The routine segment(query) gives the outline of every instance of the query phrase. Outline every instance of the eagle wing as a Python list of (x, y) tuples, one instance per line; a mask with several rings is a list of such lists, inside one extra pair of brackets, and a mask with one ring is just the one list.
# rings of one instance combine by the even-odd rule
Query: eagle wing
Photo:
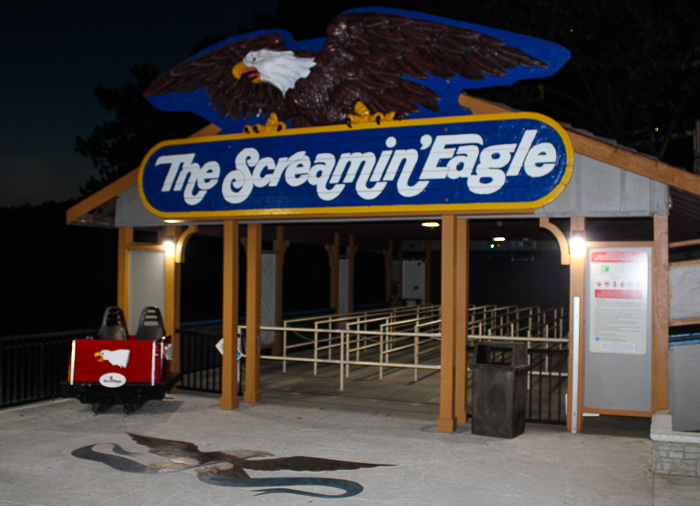
[(164, 439), (152, 437), (129, 433), (129, 436), (137, 443), (149, 448), (149, 453), (157, 455), (171, 459), (184, 458), (192, 459), (199, 463), (204, 463), (209, 460), (204, 453), (199, 450), (198, 446), (192, 443), (181, 441)]
[(261, 471), (278, 471), (282, 470), (299, 471), (308, 471), (312, 472), (342, 470), (354, 470), (364, 468), (382, 466), (385, 464), (371, 464), (301, 456), (291, 456), (293, 457), (241, 460), (235, 464), (246, 469)]
[(299, 86), (294, 98), (298, 108), (313, 108), (313, 104), (306, 103), (302, 93), (309, 97), (324, 95), (338, 111), (329, 111), (333, 122), (342, 121), (359, 99), (373, 111), (384, 112), (394, 111), (401, 117), (406, 117), (408, 113), (420, 111), (419, 106), (432, 111), (440, 111), (437, 100), (441, 97), (430, 88), (416, 81), (435, 77), (447, 80), (457, 77), (472, 80), (483, 80), (485, 76), (507, 76), (507, 70), (518, 66), (548, 68), (547, 64), (493, 37), (463, 27), (386, 12), (349, 12), (336, 17), (328, 27), (326, 43), (316, 58), (317, 66), (303, 85)]
[(268, 33), (231, 42), (213, 50), (208, 51), (187, 60), (157, 78), (144, 93), (145, 97), (175, 93), (186, 94), (199, 89), (206, 90), (205, 96), (209, 98), (209, 103), (217, 112), (220, 117), (229, 117), (235, 120), (240, 114), (245, 120), (250, 116), (269, 115), (283, 99), (281, 92), (272, 85), (264, 83), (252, 84), (249, 79), (236, 79), (232, 74), (232, 67), (244, 58), (248, 52), (264, 48), (285, 51), (283, 35)]

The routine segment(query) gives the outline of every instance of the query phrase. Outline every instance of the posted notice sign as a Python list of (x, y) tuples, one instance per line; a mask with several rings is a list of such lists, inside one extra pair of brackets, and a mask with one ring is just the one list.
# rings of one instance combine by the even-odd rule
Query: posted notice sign
[(646, 248), (596, 248), (589, 251), (588, 262), (588, 277), (589, 345), (590, 352), (598, 353), (633, 354), (646, 355), (651, 313), (649, 307), (649, 285), (650, 251)]

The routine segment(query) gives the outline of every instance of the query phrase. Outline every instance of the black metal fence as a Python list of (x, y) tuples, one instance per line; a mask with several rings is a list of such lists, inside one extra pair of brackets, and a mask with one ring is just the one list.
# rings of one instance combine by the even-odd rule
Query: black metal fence
[(41, 334), (0, 337), (0, 408), (54, 398), (59, 395), (59, 383), (67, 379), (71, 348), (71, 344), (74, 339), (81, 339), (97, 333), (97, 329)]
[(180, 365), (182, 376), (179, 388), (189, 390), (218, 393), (222, 392), (221, 385), (221, 374), (222, 356), (216, 348), (216, 344), (222, 337), (221, 331), (192, 329), (183, 328), (178, 331), (180, 338)]
[(568, 382), (568, 349), (536, 348), (530, 348), (528, 352), (530, 357), (530, 369), (528, 375), (528, 392), (526, 420), (547, 423), (566, 423), (566, 397)]
[[(54, 398), (59, 395), (59, 383), (67, 378), (72, 341), (96, 334), (97, 329), (30, 335), (0, 337), (0, 408)], [(529, 348), (531, 367), (528, 376), (527, 420), (548, 423), (566, 423), (566, 395), (568, 382), (568, 349)], [(222, 358), (215, 345), (222, 337), (221, 331), (214, 327), (210, 330), (180, 329), (180, 354), (182, 377), (180, 388), (188, 390), (217, 393), (221, 393), (221, 370)]]

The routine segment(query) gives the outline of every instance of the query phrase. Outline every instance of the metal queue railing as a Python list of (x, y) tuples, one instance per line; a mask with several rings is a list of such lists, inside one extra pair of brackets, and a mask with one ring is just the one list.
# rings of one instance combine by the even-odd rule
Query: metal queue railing
[[(352, 366), (373, 366), (379, 368), (379, 378), (383, 379), (386, 368), (413, 368), (414, 381), (418, 381), (420, 371), (440, 369), (439, 360), (441, 336), (440, 306), (410, 306), (346, 315), (335, 315), (318, 319), (287, 321), (281, 329), (283, 336), (283, 357), (261, 357), (270, 360), (282, 360), (285, 372), (287, 361), (312, 363), (315, 375), (319, 364), (335, 364), (339, 366), (339, 378), (341, 391)], [(535, 306), (522, 308), (517, 306), (473, 305), (469, 309), (468, 338), (470, 351), (476, 342), (486, 340), (521, 341), (527, 343), (530, 368), (528, 379), (528, 419), (544, 421), (561, 422), (565, 416), (564, 398), (568, 373), (568, 339), (565, 335), (566, 322), (564, 308), (542, 310)], [(307, 335), (308, 341), (289, 345), (286, 336), (291, 332)], [(297, 356), (290, 358), (288, 353), (305, 349), (313, 349), (312, 357)], [(373, 359), (360, 359), (363, 354), (373, 354)]]
[[(440, 306), (410, 306), (350, 314), (292, 320), (285, 321), (284, 327), (266, 327), (266, 329), (281, 330), (283, 335), (283, 357), (296, 350), (313, 348), (313, 357), (304, 359), (314, 364), (314, 374), (318, 373), (317, 365), (333, 359), (333, 353), (339, 354), (341, 339), (344, 348), (343, 354), (348, 365), (344, 373), (346, 377), (350, 364), (359, 360), (360, 354), (373, 351), (379, 355), (376, 364), (380, 369), (380, 378), (385, 367), (393, 367), (392, 357), (411, 349), (414, 364), (420, 364), (420, 357), (429, 356), (439, 350), (441, 320), (440, 315)], [(543, 348), (564, 349), (569, 340), (564, 335), (564, 308), (556, 308), (543, 311), (536, 307), (519, 308), (515, 306), (500, 307), (494, 306), (471, 306), (469, 312), (469, 337), (470, 341), (487, 339), (495, 340), (526, 341), (529, 348)], [(290, 333), (308, 336), (302, 343), (289, 344), (288, 337)], [(350, 358), (353, 353), (355, 357), (354, 361)], [(325, 358), (320, 357), (325, 351)]]
[[(286, 373), (288, 363), (311, 363), (314, 375), (318, 374), (318, 364), (338, 367), (339, 387), (342, 391), (353, 367), (378, 367), (379, 378), (383, 379), (387, 369), (413, 369), (414, 381), (418, 381), (420, 372), (440, 371), (441, 319), (441, 307), (434, 305), (377, 309), (349, 314), (287, 319), (281, 327), (264, 326), (261, 330), (279, 331), (282, 336), (282, 356), (260, 355), (261, 360), (282, 361), (282, 370)], [(528, 420), (560, 423), (565, 420), (564, 396), (568, 374), (568, 338), (564, 336), (564, 310), (560, 308), (543, 311), (536, 307), (520, 308), (516, 306), (472, 305), (469, 309), (468, 334), (469, 354), (476, 342), (483, 340), (519, 341), (527, 343), (530, 367), (528, 379)], [(191, 382), (182, 387), (203, 391), (220, 391), (220, 355), (213, 348), (221, 333), (188, 331), (181, 334), (183, 378), (191, 378)], [(245, 325), (239, 325), (240, 335), (244, 335)], [(208, 351), (194, 349), (205, 344)]]

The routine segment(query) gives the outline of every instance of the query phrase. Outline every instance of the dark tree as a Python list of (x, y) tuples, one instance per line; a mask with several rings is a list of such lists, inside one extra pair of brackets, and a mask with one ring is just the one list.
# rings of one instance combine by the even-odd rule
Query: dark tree
[(135, 65), (131, 70), (133, 80), (120, 87), (108, 88), (98, 84), (94, 92), (103, 108), (114, 113), (114, 118), (97, 126), (87, 138), (77, 137), (75, 148), (77, 152), (91, 159), (99, 175), (90, 177), (81, 190), (81, 195), (86, 196), (96, 191), (130, 171), (138, 167), (143, 157), (152, 146), (163, 140), (188, 136), (206, 125), (206, 121), (192, 114), (167, 112), (156, 109), (143, 98), (143, 92), (159, 73), (154, 65)]
[(442, 15), (452, 15), (472, 22), (509, 30), (557, 42), (571, 51), (572, 58), (556, 76), (537, 82), (522, 82), (510, 88), (487, 90), (473, 94), (506, 103), (516, 108), (534, 110), (653, 155), (687, 167), (693, 163), (690, 148), (685, 159), (677, 159), (667, 151), (672, 140), (685, 135), (700, 113), (696, 90), (700, 84), (700, 38), (695, 21), (700, 15), (700, 4), (693, 2), (655, 2), (651, 0), (626, 0), (607, 2), (538, 0), (534, 1), (508, 0), (468, 4), (451, 0), (442, 4)]
[[(515, 0), (485, 1), (443, 0), (439, 2), (378, 0), (369, 5), (407, 9), (511, 31), (559, 43), (571, 51), (572, 58), (557, 75), (544, 80), (521, 81), (510, 87), (470, 91), (473, 95), (504, 103), (516, 109), (536, 111), (655, 156), (675, 165), (690, 169), (693, 162), (692, 144), (689, 134), (700, 114), (700, 103), (696, 90), (700, 89), (700, 32), (696, 27), (700, 14), (700, 2), (656, 2), (652, 0), (621, 0), (614, 2), (591, 2), (587, 0)], [(332, 18), (344, 10), (368, 5), (360, 0), (340, 0), (334, 3), (318, 4), (310, 0), (279, 0), (277, 16), (281, 28), (287, 29), (298, 39), (324, 36), (326, 26)]]
[(2, 223), (6, 247), (0, 249), (0, 263), (4, 265), (3, 282), (8, 294), (2, 306), (2, 321), (0, 335), (11, 335), (99, 328), (104, 307), (116, 304), (117, 276), (117, 232), (111, 229), (68, 226), (65, 222), (66, 211), (75, 201), (60, 202), (48, 202), (35, 206), (26, 205), (9, 208), (0, 208), (0, 219)]

